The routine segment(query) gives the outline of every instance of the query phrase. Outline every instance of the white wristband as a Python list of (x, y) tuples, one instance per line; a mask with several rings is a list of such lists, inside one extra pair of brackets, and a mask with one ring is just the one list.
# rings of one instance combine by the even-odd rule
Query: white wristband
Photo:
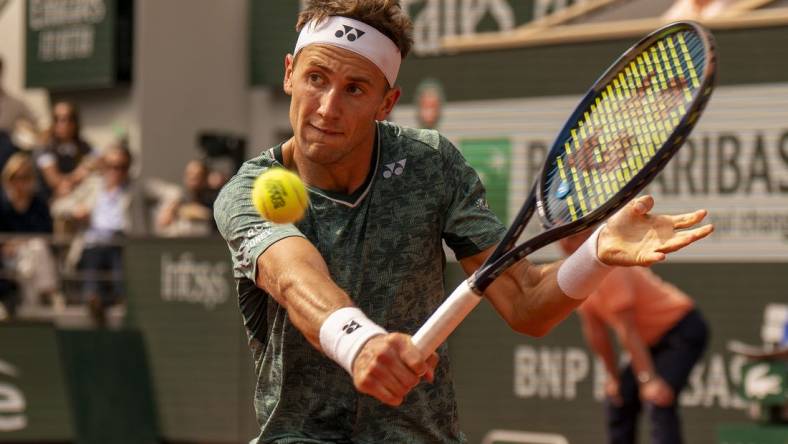
[(605, 225), (603, 224), (571, 255), (561, 264), (557, 273), (558, 285), (567, 296), (576, 299), (585, 299), (601, 282), (613, 268), (602, 263), (597, 256), (597, 243), (599, 234)]
[(339, 364), (352, 376), (352, 365), (356, 356), (365, 343), (374, 336), (387, 334), (387, 331), (372, 321), (359, 309), (355, 307), (344, 307), (333, 312), (321, 325), (319, 336), (322, 349), (327, 356)]

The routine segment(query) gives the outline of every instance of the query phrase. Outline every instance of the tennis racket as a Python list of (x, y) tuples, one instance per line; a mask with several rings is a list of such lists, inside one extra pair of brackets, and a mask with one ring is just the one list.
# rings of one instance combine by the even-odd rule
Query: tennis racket
[[(653, 32), (628, 49), (596, 82), (583, 98), (558, 135), (526, 200), (503, 239), (482, 266), (453, 292), (411, 339), (424, 354), (433, 353), (479, 302), (485, 289), (508, 268), (531, 253), (549, 244), (600, 222), (622, 207), (653, 179), (682, 145), (699, 118), (712, 93), (717, 63), (713, 38), (709, 32), (696, 23), (685, 21), (670, 24)], [(517, 241), (535, 210), (538, 214), (545, 231), (518, 245)]]

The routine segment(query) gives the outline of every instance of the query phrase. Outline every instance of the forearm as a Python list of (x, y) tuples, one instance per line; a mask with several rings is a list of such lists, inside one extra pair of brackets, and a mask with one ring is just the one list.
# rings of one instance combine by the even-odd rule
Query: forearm
[(638, 380), (643, 383), (643, 377), (652, 378), (656, 375), (652, 358), (648, 347), (634, 328), (634, 326), (628, 324), (617, 332), (618, 333), (621, 344), (627, 351), (630, 355), (632, 368)]
[(543, 266), (535, 266), (525, 261), (509, 269), (500, 280), (500, 285), (488, 293), (496, 307), (515, 330), (528, 334), (539, 336), (543, 335), (564, 319), (591, 293), (610, 271), (611, 267), (602, 264), (597, 255), (598, 229), (566, 260)]
[(72, 183), (77, 184), (81, 183), (90, 173), (90, 171), (84, 164), (80, 164), (76, 169), (66, 176)]
[(588, 312), (581, 310), (579, 312), (583, 334), (587, 344), (602, 361), (609, 376), (617, 380), (617, 368), (616, 355), (612, 343), (610, 335), (603, 321), (592, 312)]
[(581, 304), (582, 300), (567, 297), (558, 285), (557, 274), (560, 262), (547, 265), (537, 266), (524, 261), (510, 269), (490, 286), (485, 293), (498, 311), (512, 328), (519, 332), (535, 336), (542, 336), (567, 317), (577, 306)]
[(56, 167), (54, 165), (50, 165), (41, 169), (42, 170), (42, 174), (47, 185), (51, 188), (56, 188), (64, 178), (64, 176), (60, 174)]
[(587, 341), (592, 349), (602, 361), (605, 367), (606, 372), (610, 378), (618, 379), (618, 370), (616, 360), (616, 355), (608, 336), (606, 333), (604, 338), (587, 338)]
[(290, 320), (314, 347), (320, 350), (320, 327), (329, 315), (340, 308), (354, 305), (349, 296), (333, 282), (328, 269), (320, 254), (307, 240), (297, 237), (290, 237), (275, 243), (258, 258), (257, 285), (266, 291), (281, 305), (287, 310)]

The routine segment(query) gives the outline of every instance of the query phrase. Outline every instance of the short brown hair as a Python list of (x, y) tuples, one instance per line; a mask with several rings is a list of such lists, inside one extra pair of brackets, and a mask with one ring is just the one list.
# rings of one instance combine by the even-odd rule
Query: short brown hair
[(321, 21), (330, 16), (342, 16), (361, 21), (375, 28), (393, 41), (399, 49), (403, 59), (407, 56), (413, 44), (412, 34), (413, 28), (411, 20), (403, 10), (398, 0), (309, 0), (304, 10), (299, 15), (295, 30), (299, 32), (311, 20)]
[(30, 155), (24, 152), (17, 152), (9, 157), (0, 174), (0, 183), (5, 187), (9, 185), (13, 177), (20, 171), (25, 168), (29, 169), (34, 172), (35, 170), (35, 165)]

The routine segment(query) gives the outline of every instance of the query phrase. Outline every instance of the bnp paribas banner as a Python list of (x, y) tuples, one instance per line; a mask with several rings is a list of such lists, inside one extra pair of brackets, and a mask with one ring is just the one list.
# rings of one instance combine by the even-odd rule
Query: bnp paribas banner
[[(685, 145), (647, 190), (657, 198), (657, 211), (674, 213), (703, 208), (709, 209), (709, 220), (716, 224), (716, 231), (710, 238), (676, 255), (673, 259), (704, 261), (764, 261), (788, 259), (788, 84), (773, 84), (718, 87), (699, 123)], [(397, 107), (391, 118), (405, 125), (424, 126), (424, 115), (436, 117), (429, 121), (465, 152), (471, 163), (483, 172), (496, 171), (495, 180), (508, 175), (509, 186), (488, 183), (488, 190), (492, 201), (504, 199), (509, 203), (505, 218), (514, 216), (522, 203), (546, 153), (565, 120), (577, 104), (579, 97), (571, 96), (463, 102), (452, 102), (450, 98), (436, 95), (440, 100), (416, 100), (414, 105)], [(480, 156), (477, 151), (486, 144), (494, 148), (496, 155)], [(555, 258), (558, 251), (548, 248), (536, 258)], [(507, 145), (505, 171), (500, 164), (502, 145)]]

